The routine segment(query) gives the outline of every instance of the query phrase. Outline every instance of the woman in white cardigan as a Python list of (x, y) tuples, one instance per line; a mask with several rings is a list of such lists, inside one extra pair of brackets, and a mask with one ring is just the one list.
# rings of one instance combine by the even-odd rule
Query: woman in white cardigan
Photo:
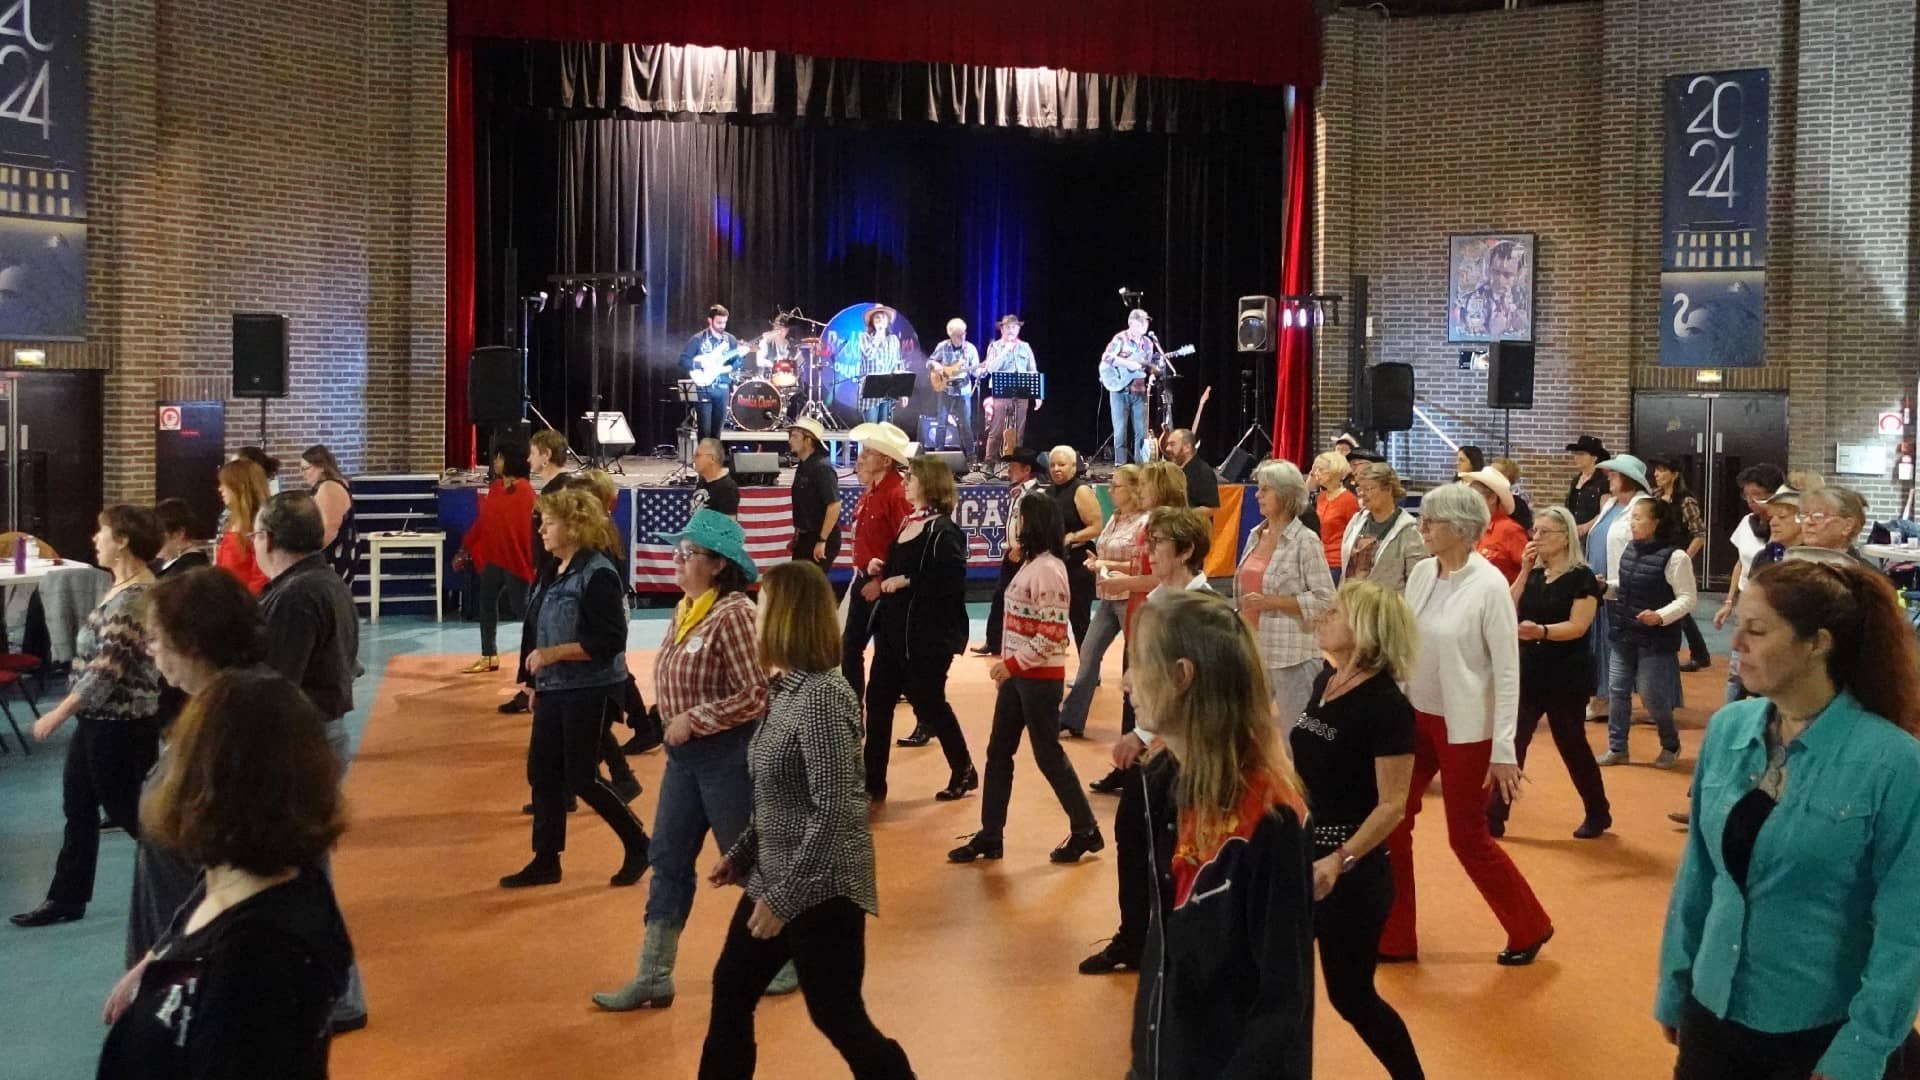
[(1428, 555), (1411, 516), (1398, 506), (1406, 491), (1396, 472), (1384, 462), (1374, 462), (1355, 469), (1356, 489), (1362, 509), (1351, 517), (1344, 534), (1341, 552), (1344, 579), (1366, 579), (1397, 592), (1404, 592), (1412, 568)]
[(1518, 794), (1521, 777), (1515, 750), (1519, 686), (1517, 620), (1504, 575), (1474, 550), (1489, 522), (1486, 500), (1464, 484), (1448, 484), (1428, 492), (1421, 501), (1420, 533), (1433, 557), (1414, 566), (1405, 593), (1416, 618), (1419, 634), (1416, 661), (1406, 690), (1416, 712), (1416, 749), (1407, 813), (1388, 841), (1395, 885), (1395, 903), (1380, 941), (1381, 958), (1388, 962), (1417, 960), (1416, 908), (1412, 834), (1423, 796), (1437, 773), (1441, 780), (1450, 847), (1508, 934), (1497, 961), (1508, 966), (1530, 965), (1553, 932), (1551, 921), (1517, 867), (1491, 837), (1484, 810), (1487, 788), (1496, 786), (1509, 802)]

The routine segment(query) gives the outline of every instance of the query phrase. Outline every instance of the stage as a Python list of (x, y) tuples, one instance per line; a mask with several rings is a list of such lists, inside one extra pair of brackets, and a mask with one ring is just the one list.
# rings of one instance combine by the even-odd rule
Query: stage
[[(671, 547), (652, 538), (684, 528), (695, 480), (673, 460), (627, 456), (610, 463), (609, 470), (619, 490), (613, 517), (621, 535), (623, 560), (633, 589), (641, 593), (675, 592)], [(1007, 480), (976, 472), (961, 477), (955, 519), (967, 534), (969, 545), (968, 580), (989, 583), (997, 578), (1003, 545), (1007, 542)], [(742, 484), (740, 520), (747, 534), (749, 553), (762, 567), (787, 560), (792, 534), (790, 488), (794, 470), (783, 466), (767, 484)], [(1247, 535), (1260, 519), (1251, 486), (1220, 483), (1221, 506), (1215, 517), (1214, 548), (1206, 566), (1210, 577), (1230, 575)], [(486, 489), (477, 472), (469, 472), (437, 485), (439, 523), (450, 538), (462, 537), (474, 521)], [(855, 507), (863, 488), (843, 469), (841, 488), (843, 544), (830, 576), (839, 583), (852, 577), (852, 532)], [(1106, 485), (1113, 469), (1094, 466), (1088, 474), (1105, 515), (1113, 512)], [(450, 558), (459, 545), (450, 542), (446, 556)], [(728, 444), (743, 442), (734, 431)]]

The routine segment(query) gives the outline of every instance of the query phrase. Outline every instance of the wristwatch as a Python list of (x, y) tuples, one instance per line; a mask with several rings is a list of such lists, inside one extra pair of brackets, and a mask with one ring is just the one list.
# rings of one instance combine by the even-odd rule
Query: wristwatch
[(1339, 872), (1343, 875), (1352, 869), (1358, 860), (1354, 855), (1350, 853), (1344, 843), (1336, 848), (1334, 853), (1342, 857)]

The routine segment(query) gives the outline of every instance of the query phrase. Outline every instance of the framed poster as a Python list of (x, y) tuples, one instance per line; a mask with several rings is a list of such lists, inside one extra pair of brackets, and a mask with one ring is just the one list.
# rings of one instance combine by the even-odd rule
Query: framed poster
[(87, 3), (14, 0), (0, 5), (0, 338), (35, 340), (81, 340), (86, 332), (87, 92), (86, 80)]
[(1535, 234), (1455, 234), (1450, 237), (1448, 329), (1448, 342), (1533, 341)]

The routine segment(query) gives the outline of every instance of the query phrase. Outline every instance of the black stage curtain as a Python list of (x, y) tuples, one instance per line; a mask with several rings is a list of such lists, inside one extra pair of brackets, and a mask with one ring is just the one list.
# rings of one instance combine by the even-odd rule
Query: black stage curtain
[(683, 46), (532, 42), (516, 46), (520, 62), (501, 70), (503, 96), (532, 109), (601, 111), (679, 118), (702, 115), (817, 122), (917, 122), (1080, 131), (1148, 131), (1170, 133), (1234, 133), (1280, 139), (1283, 122), (1278, 90), (1224, 92), (1221, 84), (1148, 76), (1095, 74), (1040, 68), (1000, 68), (976, 65), (884, 62), (797, 56), (764, 51)]
[[(500, 46), (477, 55), (479, 324), (481, 342), (510, 340), (516, 297), (543, 287), (549, 273), (634, 271), (646, 281), (647, 296), (557, 301), (535, 324), (532, 342), (533, 400), (556, 424), (587, 411), (593, 388), (591, 349), (598, 346), (601, 401), (630, 415), (643, 450), (671, 443), (682, 408), (670, 402), (678, 353), (711, 302), (729, 306), (736, 334), (757, 334), (776, 310), (797, 307), (821, 321), (853, 303), (879, 301), (899, 309), (929, 349), (951, 316), (965, 319), (983, 348), (998, 315), (1019, 312), (1049, 383), (1049, 399), (1029, 422), (1028, 444), (1095, 447), (1111, 430), (1094, 365), (1108, 337), (1125, 325), (1119, 286), (1142, 290), (1164, 345), (1197, 344), (1177, 393), (1179, 423), (1189, 423), (1204, 386), (1216, 387), (1200, 431), (1209, 457), (1217, 461), (1247, 424), (1272, 412), (1242, 395), (1242, 374), (1272, 360), (1233, 352), (1236, 297), (1276, 291), (1284, 192), (1278, 89), (1197, 87), (1194, 95), (1238, 95), (1218, 116), (1265, 116), (1260, 134), (1155, 130), (1150, 108), (1131, 131), (1071, 132), (881, 120), (839, 124), (808, 117), (661, 119), (659, 115), (529, 107), (524, 45)], [(646, 100), (676, 96), (657, 86)]]

